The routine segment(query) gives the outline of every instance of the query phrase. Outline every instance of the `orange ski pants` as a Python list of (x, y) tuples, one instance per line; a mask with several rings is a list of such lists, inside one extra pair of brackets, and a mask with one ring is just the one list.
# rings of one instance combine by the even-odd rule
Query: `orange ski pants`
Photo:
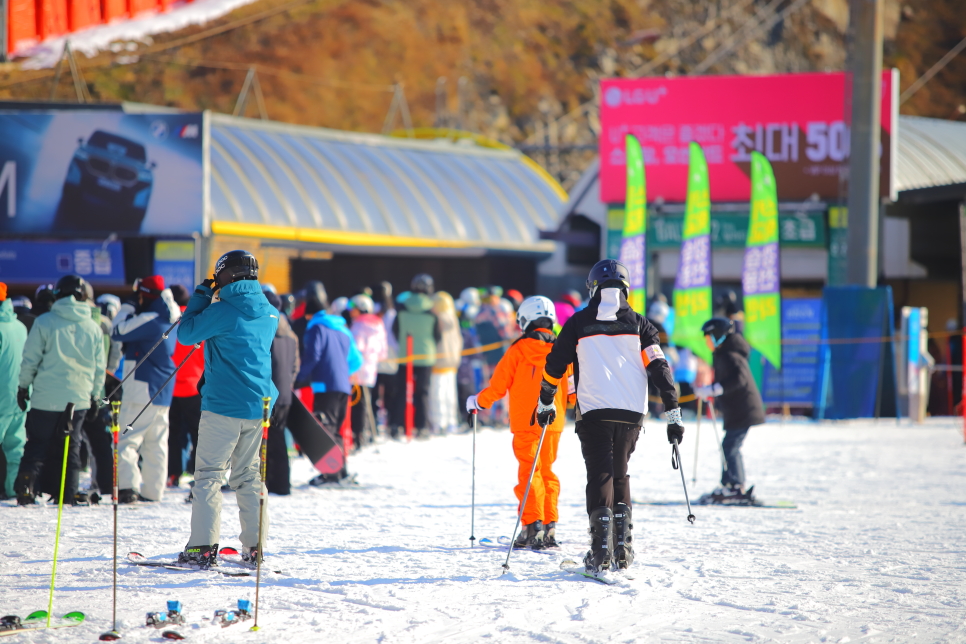
[[(560, 481), (551, 468), (556, 459), (561, 433), (547, 431), (522, 517), (522, 524), (527, 525), (539, 520), (545, 523), (558, 521), (557, 503), (560, 491)], [(522, 503), (540, 439), (540, 433), (527, 431), (513, 434), (513, 449), (519, 464), (518, 471), (518, 484), (514, 489), (518, 503)]]

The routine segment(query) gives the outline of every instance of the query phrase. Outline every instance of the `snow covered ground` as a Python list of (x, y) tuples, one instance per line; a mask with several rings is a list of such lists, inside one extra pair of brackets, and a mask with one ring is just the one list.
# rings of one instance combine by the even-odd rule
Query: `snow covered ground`
[[(196, 0), (190, 3), (176, 3), (166, 12), (144, 12), (132, 18), (95, 26), (74, 33), (49, 38), (43, 42), (19, 49), (13, 54), (19, 58), (26, 58), (22, 65), (23, 69), (39, 69), (53, 67), (63, 55), (65, 43), (69, 40), (72, 49), (91, 57), (108, 50), (117, 53), (125, 51), (136, 52), (140, 43), (148, 45), (153, 43), (151, 36), (155, 34), (178, 31), (194, 25), (200, 25), (220, 17), (255, 0)], [(134, 55), (117, 62), (135, 62), (138, 58)]]
[[(357, 489), (314, 489), (305, 484), (312, 474), (304, 459), (295, 462), (291, 497), (270, 497), (273, 526), (267, 549), (270, 567), (286, 573), (263, 578), (261, 632), (251, 634), (244, 625), (222, 629), (209, 623), (214, 610), (254, 596), (254, 579), (119, 565), (119, 621), (125, 642), (161, 641), (159, 631), (143, 627), (145, 612), (164, 609), (166, 599), (181, 599), (190, 624), (183, 632), (195, 642), (421, 642), (966, 642), (966, 452), (959, 423), (938, 420), (917, 428), (886, 421), (831, 424), (777, 423), (753, 430), (746, 443), (746, 466), (761, 498), (797, 501), (798, 510), (695, 507), (696, 525), (687, 524), (685, 507), (636, 505), (636, 579), (612, 587), (562, 572), (557, 565), (564, 556), (579, 558), (586, 546), (582, 462), (576, 437), (569, 428), (562, 439), (558, 468), (563, 484), (559, 533), (564, 553), (514, 552), (510, 574), (500, 576), (504, 552), (470, 546), (470, 435), (450, 436), (412, 444), (386, 443), (349, 461), (362, 485)], [(83, 610), (89, 621), (80, 627), (9, 638), (11, 642), (92, 641), (111, 626), (111, 507), (65, 509), (54, 613)], [(57, 508), (19, 509), (4, 501), (0, 516), (0, 614), (23, 614), (46, 607)], [(485, 430), (478, 435), (476, 537), (509, 536), (515, 517), (512, 489), (515, 472), (508, 431)], [(120, 553), (135, 549), (150, 557), (172, 557), (185, 544), (189, 514), (183, 491), (169, 494), (161, 504), (121, 508)], [(635, 500), (681, 500), (680, 474), (672, 470), (662, 424), (651, 422), (631, 462)], [(709, 425), (703, 425), (698, 480), (691, 498), (714, 487), (718, 461)], [(225, 507), (222, 545), (237, 545), (238, 522), (230, 492)], [(690, 486), (696, 433), (691, 422), (682, 451)]]

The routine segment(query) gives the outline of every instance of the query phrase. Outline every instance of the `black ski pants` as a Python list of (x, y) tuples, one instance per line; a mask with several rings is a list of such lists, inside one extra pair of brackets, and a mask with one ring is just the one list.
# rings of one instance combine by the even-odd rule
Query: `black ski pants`
[(587, 472), (586, 500), (588, 516), (598, 507), (608, 507), (612, 509), (619, 503), (632, 504), (628, 472), (628, 461), (636, 446), (641, 430), (640, 426), (625, 423), (609, 421), (591, 421), (581, 420), (576, 423), (576, 432), (579, 438)]
[[(413, 395), (414, 417), (414, 430), (424, 432), (428, 427), (428, 416), (432, 366), (413, 366), (413, 373), (414, 386)], [(397, 408), (397, 415), (401, 427), (405, 428), (406, 390), (406, 365), (401, 365), (398, 373)]]
[(723, 486), (729, 486), (734, 487), (743, 486), (745, 482), (745, 474), (741, 447), (747, 435), (749, 428), (725, 430), (725, 436), (722, 442), (722, 447), (725, 457), (727, 468), (722, 470), (721, 482)]
[(267, 451), (267, 471), (266, 478), (267, 488), (270, 493), (285, 495), (290, 494), (290, 466), (285, 434), (287, 420), (291, 404), (275, 404), (270, 421)]
[[(193, 474), (195, 463), (195, 456), (198, 443), (198, 429), (201, 417), (201, 394), (193, 396), (173, 397), (169, 410), (168, 457), (168, 477), (179, 476), (185, 471)], [(186, 467), (184, 466), (183, 453), (190, 435), (192, 446)]]
[(380, 399), (386, 414), (386, 423), (389, 428), (394, 428), (403, 424), (404, 420), (399, 414), (399, 406), (397, 400), (399, 389), (399, 379), (398, 372), (393, 374), (381, 373), (377, 375), (376, 385), (373, 389), (372, 403), (373, 413), (377, 420), (378, 416)]
[(360, 388), (359, 400), (351, 408), (351, 425), (353, 433), (354, 442), (356, 450), (360, 449), (363, 445), (373, 441), (376, 432), (376, 428), (370, 426), (369, 420), (371, 411), (371, 405), (372, 389), (363, 385), (358, 385)]
[(83, 430), (88, 442), (93, 460), (90, 489), (103, 495), (111, 495), (113, 490), (113, 457), (112, 436), (110, 431), (111, 413), (110, 406), (105, 406), (92, 418), (86, 418), (83, 425)]
[[(35, 490), (56, 496), (59, 492), (64, 451), (64, 435), (58, 431), (63, 412), (31, 409), (27, 415), (26, 426), (27, 441), (19, 470), (18, 479), (28, 475), (35, 484), (39, 483)], [(68, 503), (72, 502), (78, 489), (80, 468), (80, 448), (82, 437), (82, 427), (87, 410), (78, 410), (73, 413), (70, 425), (70, 439), (67, 457), (67, 473), (64, 483), (64, 498)]]

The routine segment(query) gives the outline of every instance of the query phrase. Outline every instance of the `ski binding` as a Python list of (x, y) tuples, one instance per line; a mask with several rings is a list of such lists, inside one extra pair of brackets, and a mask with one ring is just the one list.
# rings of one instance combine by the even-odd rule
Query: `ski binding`
[(227, 627), (232, 625), (252, 618), (250, 600), (244, 599), (238, 599), (237, 610), (230, 610), (220, 609), (215, 611), (213, 622), (223, 627)]
[(161, 629), (171, 625), (182, 625), (186, 622), (182, 612), (182, 605), (180, 601), (170, 599), (167, 603), (168, 612), (149, 612), (146, 616), (146, 626), (153, 627), (157, 629)]

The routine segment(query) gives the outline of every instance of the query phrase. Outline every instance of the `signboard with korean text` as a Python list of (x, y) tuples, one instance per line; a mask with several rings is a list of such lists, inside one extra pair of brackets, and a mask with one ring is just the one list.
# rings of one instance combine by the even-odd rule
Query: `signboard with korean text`
[[(824, 248), (826, 243), (826, 234), (823, 211), (805, 211), (801, 212), (779, 212), (779, 239), (782, 247)], [(745, 247), (748, 231), (749, 215), (727, 212), (711, 212), (711, 242), (714, 249), (737, 248)], [(683, 218), (679, 215), (656, 215), (648, 212), (648, 234), (647, 247), (651, 250), (676, 250), (682, 245)]]
[[(708, 162), (712, 202), (749, 201), (751, 151), (759, 151), (772, 163), (780, 200), (805, 200), (815, 194), (824, 199), (844, 198), (841, 178), (847, 176), (850, 140), (845, 108), (846, 74), (839, 72), (751, 76), (659, 77), (635, 79), (608, 79), (601, 81), (600, 198), (605, 203), (622, 203), (625, 189), (625, 136), (632, 133), (640, 143), (648, 177), (650, 201), (685, 202), (687, 187), (688, 143), (699, 142)], [(892, 170), (897, 143), (898, 70), (885, 70), (882, 77), (881, 186), (883, 196), (897, 197)]]
[(821, 334), (821, 313), (822, 301), (818, 298), (786, 299), (781, 302), (783, 350), (781, 371), (766, 362), (762, 374), (762, 395), (766, 405), (780, 405), (787, 404), (797, 407), (809, 407), (813, 406), (818, 376), (819, 353)]
[(125, 284), (123, 253), (122, 243), (118, 241), (104, 242), (81, 241), (63, 242), (29, 241), (4, 241), (0, 245), (0, 282), (12, 284), (28, 284), (32, 286), (44, 283), (54, 283), (62, 277), (69, 274), (79, 275), (95, 286), (117, 286)]

